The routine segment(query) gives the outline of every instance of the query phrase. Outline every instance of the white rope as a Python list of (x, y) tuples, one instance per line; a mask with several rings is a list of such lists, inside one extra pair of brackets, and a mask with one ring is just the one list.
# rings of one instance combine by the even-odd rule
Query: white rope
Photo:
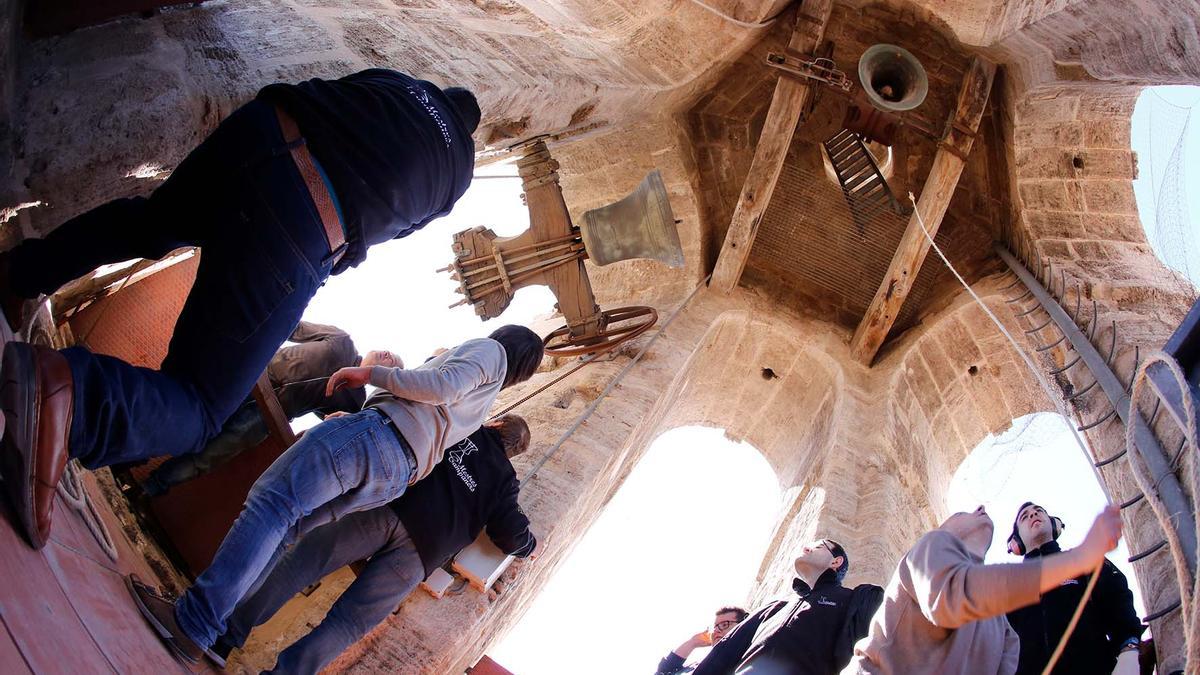
[(78, 511), (93, 536), (109, 558), (115, 562), (118, 558), (118, 552), (112, 537), (90, 497), (83, 485), (76, 460), (71, 460), (66, 466), (62, 477), (57, 487), (57, 492), (74, 510)]
[(1001, 322), (984, 303), (951, 263), (930, 234), (924, 223), (912, 191), (908, 195), (913, 204), (917, 221), (930, 245), (950, 271), (971, 296), (976, 304), (984, 311), (1020, 356), (1060, 415), (1067, 421), (1073, 437), (1092, 470), (1109, 504), (1113, 501), (1106, 488), (1099, 470), (1095, 465), (1095, 461), (1074, 424), (1070, 422), (1071, 418), (1060, 397), (1056, 395), (1043, 374), (1026, 352)]
[[(1113, 501), (1091, 454), (1068, 415), (1063, 401), (1055, 394), (1044, 376), (1024, 350), (953, 266), (932, 237), (925, 225), (915, 198), (911, 191), (907, 194), (914, 207), (914, 214), (927, 240), (946, 266), (971, 296), (976, 304), (984, 311), (1015, 349), (1061, 416), (1067, 421), (1073, 437), (1092, 470), (1108, 504), (1112, 505)], [(1103, 565), (1103, 561), (1091, 572), (1089, 580), (1071, 619), (1051, 656), (1042, 671), (1042, 675), (1048, 675), (1052, 672), (1077, 624), (1098, 580)]]
[(730, 23), (748, 29), (760, 29), (772, 25), (787, 8), (787, 6), (777, 14), (761, 22), (753, 23), (740, 20), (700, 0), (689, 0), (694, 4)]

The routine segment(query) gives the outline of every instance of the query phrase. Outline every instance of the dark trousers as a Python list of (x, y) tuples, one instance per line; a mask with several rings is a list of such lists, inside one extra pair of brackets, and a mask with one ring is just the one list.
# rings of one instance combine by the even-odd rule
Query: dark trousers
[(219, 639), (230, 647), (241, 647), (254, 627), (266, 622), (290, 599), (309, 585), (347, 564), (369, 558), (367, 565), (334, 604), (319, 625), (279, 655), (273, 673), (316, 673), (386, 618), (424, 577), (424, 567), (409, 535), (390, 505), (371, 510), (354, 513), (310, 532), (282, 557), (256, 591), (240, 604), (228, 620), (226, 634)]
[(77, 347), (64, 350), (74, 381), (74, 412), (70, 433), (70, 455), (89, 469), (161, 455), (179, 455), (199, 451), (247, 396), (274, 353), (293, 331), (310, 299), (331, 272), (332, 258), (319, 216), (285, 145), (272, 106), (255, 100), (234, 112), (147, 198), (117, 199), (68, 221), (44, 239), (25, 241), (11, 252), (11, 289), (27, 298), (51, 291), (101, 265), (137, 257), (158, 258), (181, 246), (201, 246), (201, 256), (196, 279), (182, 311), (160, 370), (145, 369)]
[(148, 495), (155, 496), (164, 494), (175, 486), (206, 474), (244, 452), (254, 448), (268, 437), (269, 431), (256, 402), (252, 400), (242, 404), (227, 420), (219, 433), (214, 437), (198, 453), (175, 456), (165, 461), (146, 478), (141, 486)]

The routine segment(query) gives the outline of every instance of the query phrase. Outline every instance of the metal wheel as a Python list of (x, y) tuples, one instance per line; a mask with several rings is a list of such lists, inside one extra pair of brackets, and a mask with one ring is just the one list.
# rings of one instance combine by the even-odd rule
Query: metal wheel
[(629, 306), (601, 312), (600, 330), (596, 335), (571, 337), (568, 326), (562, 326), (545, 337), (544, 342), (546, 356), (567, 357), (606, 352), (643, 333), (655, 324), (658, 318), (657, 312), (654, 308), (646, 306)]

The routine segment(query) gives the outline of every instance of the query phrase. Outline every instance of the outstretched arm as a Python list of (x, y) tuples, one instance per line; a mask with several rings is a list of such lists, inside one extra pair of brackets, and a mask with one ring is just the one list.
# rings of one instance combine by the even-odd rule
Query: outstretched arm
[(479, 387), (503, 380), (506, 365), (503, 348), (493, 340), (471, 340), (456, 348), (444, 359), (432, 361), (413, 370), (377, 366), (370, 368), (344, 368), (330, 378), (328, 394), (343, 386), (361, 386), (367, 383), (386, 390), (399, 398), (432, 405), (452, 404)]

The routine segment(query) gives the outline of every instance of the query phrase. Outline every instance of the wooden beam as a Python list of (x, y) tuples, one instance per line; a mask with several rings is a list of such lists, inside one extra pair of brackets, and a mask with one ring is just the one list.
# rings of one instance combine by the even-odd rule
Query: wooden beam
[[(727, 293), (736, 288), (746, 263), (761, 220), (773, 192), (796, 127), (804, 110), (814, 94), (813, 86), (792, 77), (781, 76), (778, 80), (748, 174), (744, 184), (712, 276), (710, 287)], [(813, 53), (822, 40), (832, 7), (832, 0), (805, 0), (796, 15), (796, 22), (788, 47), (789, 51), (802, 55)]]
[(937, 232), (953, 195), (986, 105), (996, 69), (994, 64), (977, 57), (972, 62), (962, 83), (957, 104), (945, 137), (941, 143), (913, 214), (910, 219), (896, 253), (866, 314), (857, 328), (851, 343), (851, 355), (863, 364), (870, 365), (891, 329), (912, 286), (929, 249), (929, 243), (916, 216), (919, 212), (931, 237)]
[(252, 390), (253, 395), (268, 429), (269, 435), (279, 442), (286, 449), (296, 442), (296, 437), (290, 425), (290, 421), (284, 412), (265, 370), (258, 379)]

